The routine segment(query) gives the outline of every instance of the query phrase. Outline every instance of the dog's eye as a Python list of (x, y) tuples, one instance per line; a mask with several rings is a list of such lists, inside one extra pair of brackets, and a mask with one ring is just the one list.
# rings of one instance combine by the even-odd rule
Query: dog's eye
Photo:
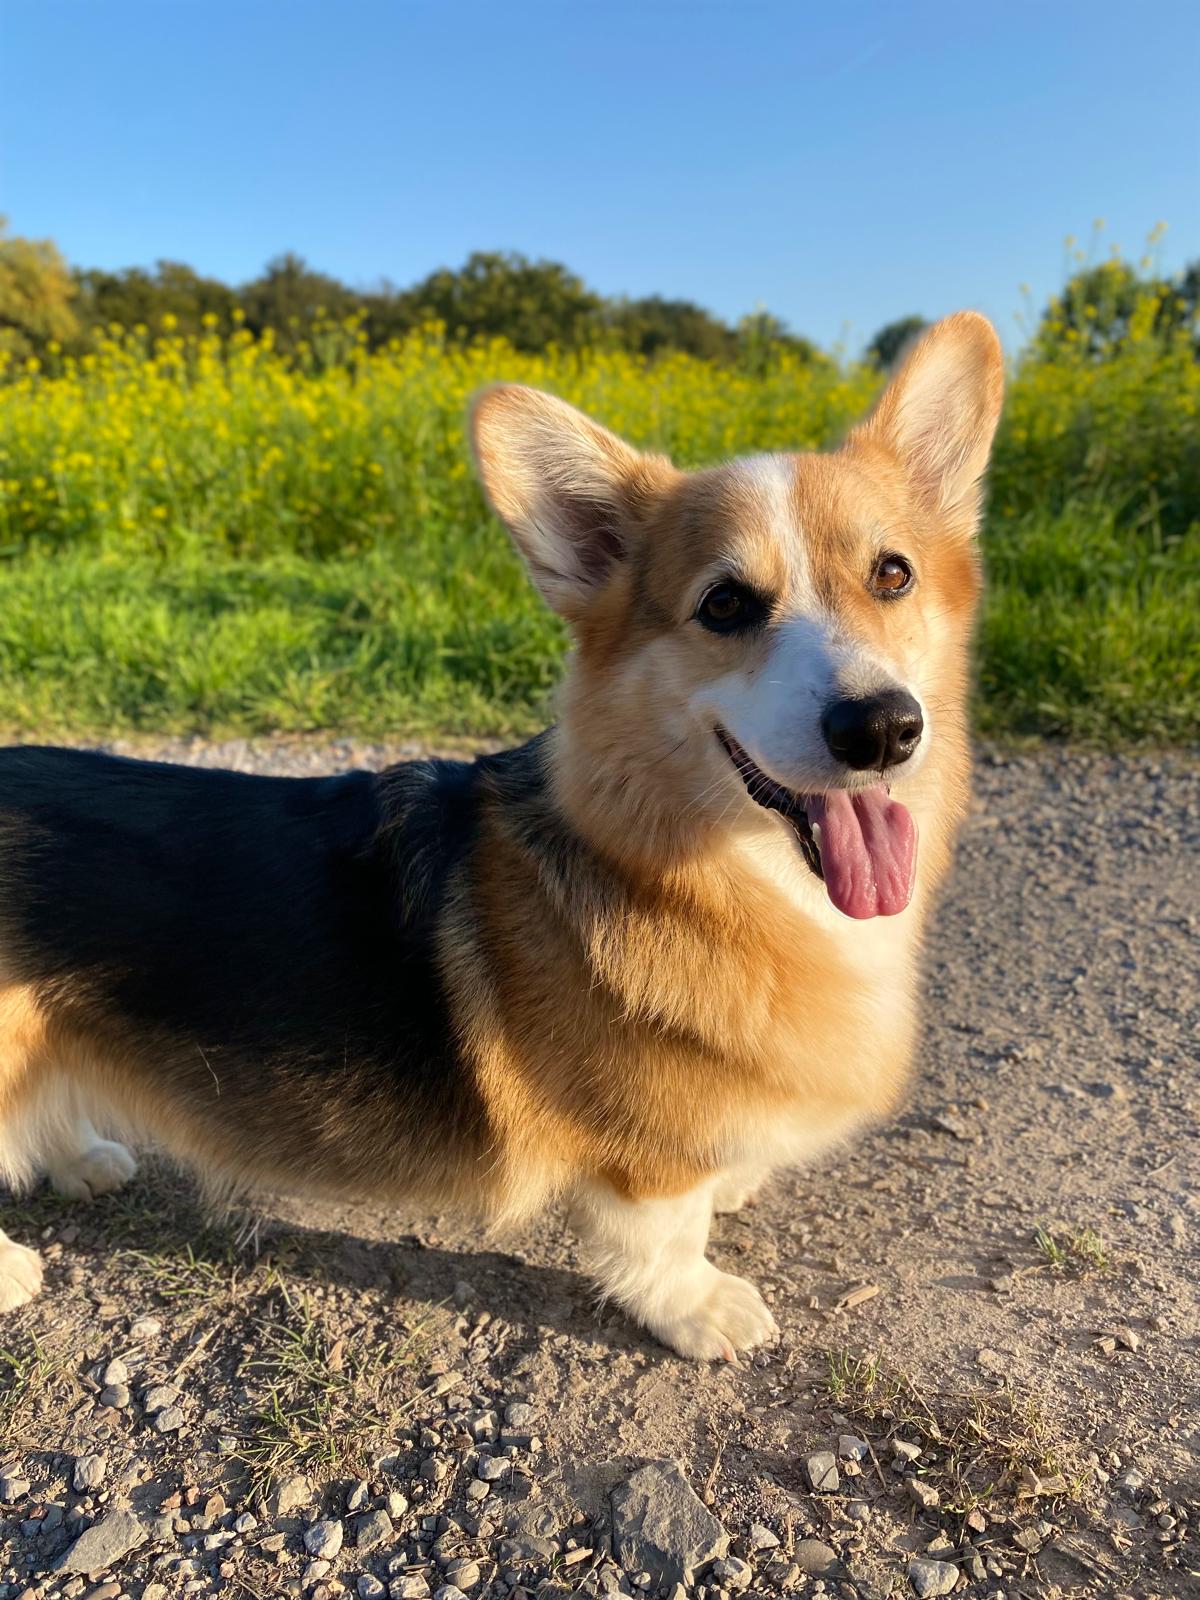
[(696, 617), (705, 628), (718, 633), (731, 633), (755, 626), (763, 621), (767, 609), (762, 599), (741, 585), (724, 581), (707, 591), (697, 608)]
[(871, 582), (871, 586), (877, 594), (891, 598), (901, 595), (910, 588), (914, 580), (913, 568), (905, 558), (895, 553), (889, 553), (879, 558), (873, 571)]

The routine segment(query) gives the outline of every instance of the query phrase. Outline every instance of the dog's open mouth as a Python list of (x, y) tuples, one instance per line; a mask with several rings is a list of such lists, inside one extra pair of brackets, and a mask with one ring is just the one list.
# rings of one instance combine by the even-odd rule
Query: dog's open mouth
[(824, 880), (831, 902), (844, 914), (858, 919), (897, 914), (909, 904), (915, 883), (917, 832), (912, 816), (881, 784), (853, 791), (840, 789), (808, 794), (791, 791), (767, 775), (728, 731), (718, 725), (715, 733), (756, 804), (782, 815), (794, 832), (802, 856), (816, 876)]

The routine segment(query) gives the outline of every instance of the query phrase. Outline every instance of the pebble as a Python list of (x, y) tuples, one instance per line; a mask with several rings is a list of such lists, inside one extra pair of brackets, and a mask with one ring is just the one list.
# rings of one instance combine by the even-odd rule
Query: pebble
[(839, 1437), (838, 1455), (841, 1459), (857, 1462), (862, 1462), (868, 1459), (870, 1451), (867, 1442), (858, 1436), (844, 1434)]
[(131, 1375), (128, 1367), (124, 1361), (119, 1358), (114, 1358), (106, 1364), (102, 1374), (102, 1381), (105, 1385), (128, 1384)]
[(344, 1533), (342, 1521), (335, 1519), (322, 1519), (314, 1523), (304, 1531), (303, 1538), (304, 1547), (310, 1555), (330, 1559), (336, 1556), (342, 1548)]
[(930, 1510), (937, 1508), (940, 1503), (940, 1493), (935, 1486), (919, 1478), (914, 1478), (907, 1479), (906, 1486), (907, 1492), (912, 1500), (923, 1509)]
[(477, 1467), (477, 1477), (486, 1483), (498, 1482), (510, 1472), (511, 1462), (504, 1457), (480, 1456)]
[(346, 1497), (346, 1510), (350, 1513), (359, 1512), (366, 1504), (369, 1497), (369, 1486), (366, 1480), (358, 1480), (351, 1488)]
[(356, 1587), (360, 1600), (382, 1600), (387, 1591), (382, 1581), (378, 1577), (365, 1572), (358, 1577)]
[(750, 1563), (739, 1557), (730, 1556), (716, 1560), (711, 1567), (712, 1578), (720, 1585), (738, 1593), (748, 1589), (753, 1579), (753, 1570)]
[(13, 1475), (0, 1476), (0, 1502), (11, 1503), (25, 1498), (29, 1494), (30, 1486), (29, 1480)]
[(922, 1598), (949, 1595), (956, 1586), (959, 1576), (957, 1567), (949, 1563), (920, 1558), (915, 1558), (909, 1561), (908, 1570), (909, 1582), (916, 1595)]
[(234, 1533), (243, 1534), (253, 1531), (258, 1525), (258, 1521), (254, 1514), (249, 1512), (244, 1512), (235, 1519), (232, 1525)]
[(303, 1475), (296, 1474), (282, 1481), (271, 1494), (270, 1505), (271, 1513), (277, 1517), (289, 1517), (311, 1504), (313, 1492), (309, 1479)]
[(129, 1331), (131, 1338), (138, 1341), (147, 1341), (155, 1339), (161, 1332), (162, 1325), (158, 1319), (153, 1317), (142, 1317), (133, 1322)]
[(810, 1486), (814, 1492), (832, 1493), (837, 1492), (840, 1486), (840, 1477), (835, 1456), (829, 1450), (810, 1454), (805, 1460), (805, 1472)]
[(144, 1541), (147, 1535), (142, 1524), (129, 1510), (117, 1509), (108, 1512), (102, 1519), (82, 1532), (56, 1564), (60, 1570), (85, 1574), (102, 1572)]
[(891, 1441), (891, 1447), (893, 1458), (899, 1461), (912, 1463), (919, 1459), (921, 1454), (921, 1446), (910, 1441), (897, 1438)]
[(177, 1405), (170, 1405), (156, 1414), (153, 1421), (153, 1425), (156, 1431), (162, 1434), (178, 1431), (184, 1425), (184, 1415), (182, 1409)]
[(355, 1528), (355, 1543), (358, 1550), (365, 1553), (376, 1549), (393, 1538), (394, 1530), (392, 1521), (387, 1511), (380, 1509), (369, 1512), (358, 1519)]
[(331, 1568), (331, 1561), (324, 1559), (313, 1559), (308, 1562), (301, 1576), (301, 1588), (309, 1588), (314, 1586), (327, 1575)]
[(441, 1482), (448, 1474), (449, 1469), (448, 1464), (445, 1460), (439, 1457), (430, 1457), (422, 1461), (419, 1470), (420, 1477), (426, 1481), (433, 1482)]
[(511, 1403), (505, 1409), (504, 1417), (507, 1424), (517, 1428), (529, 1428), (535, 1423), (537, 1414), (533, 1406), (526, 1403)]
[(85, 1493), (100, 1487), (107, 1472), (107, 1457), (102, 1454), (85, 1454), (76, 1459), (72, 1481), (72, 1486), (77, 1493)]
[(455, 1585), (461, 1590), (468, 1590), (474, 1587), (480, 1582), (481, 1570), (479, 1563), (471, 1558), (460, 1558), (449, 1563), (444, 1570), (447, 1581)]
[(799, 1541), (795, 1547), (794, 1558), (803, 1573), (809, 1576), (820, 1577), (828, 1573), (837, 1564), (837, 1554), (831, 1546), (823, 1541), (813, 1538), (807, 1538)]
[(114, 1383), (105, 1385), (100, 1394), (100, 1404), (120, 1410), (128, 1407), (131, 1402), (131, 1391), (128, 1385), (124, 1383)]
[(748, 1530), (747, 1543), (752, 1550), (759, 1551), (778, 1548), (780, 1540), (771, 1530), (761, 1523), (753, 1523)]
[(394, 1579), (389, 1586), (389, 1594), (392, 1600), (428, 1600), (430, 1590), (428, 1582), (423, 1574), (416, 1572), (402, 1575)]
[(142, 1402), (143, 1408), (148, 1416), (173, 1406), (179, 1398), (179, 1391), (171, 1384), (158, 1384), (150, 1387), (143, 1393)]
[(97, 1586), (88, 1593), (87, 1600), (115, 1600), (121, 1593), (121, 1584), (111, 1580)]
[(409, 1503), (405, 1496), (397, 1491), (387, 1493), (386, 1500), (386, 1508), (389, 1514), (395, 1521), (403, 1517), (409, 1509)]

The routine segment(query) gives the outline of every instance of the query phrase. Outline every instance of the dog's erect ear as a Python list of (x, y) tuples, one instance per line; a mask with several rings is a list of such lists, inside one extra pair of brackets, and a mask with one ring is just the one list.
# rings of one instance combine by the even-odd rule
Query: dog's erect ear
[(580, 617), (627, 553), (628, 541), (640, 509), (670, 481), (675, 472), (664, 458), (643, 455), (566, 403), (534, 389), (501, 384), (481, 392), (472, 406), (470, 432), (478, 473), (491, 504), (507, 526), (540, 592), (553, 609), (569, 620)]
[(851, 434), (850, 441), (883, 446), (899, 460), (915, 493), (929, 508), (943, 516), (952, 528), (972, 532), (978, 511), (980, 480), (986, 466), (1003, 398), (1003, 354), (997, 334), (988, 319), (974, 312), (960, 312), (936, 323), (914, 345), (867, 420)]

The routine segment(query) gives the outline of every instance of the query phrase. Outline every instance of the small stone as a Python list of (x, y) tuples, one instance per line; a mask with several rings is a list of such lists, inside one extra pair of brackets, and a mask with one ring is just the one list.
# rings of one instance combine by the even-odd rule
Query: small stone
[(449, 1468), (446, 1461), (438, 1457), (430, 1457), (420, 1463), (419, 1476), (426, 1481), (433, 1482), (441, 1482), (448, 1474)]
[(911, 1499), (923, 1509), (930, 1510), (937, 1508), (940, 1502), (940, 1495), (938, 1489), (933, 1485), (919, 1478), (914, 1477), (907, 1480), (906, 1485), (907, 1491)]
[(891, 1447), (893, 1458), (898, 1461), (910, 1463), (918, 1460), (922, 1452), (919, 1445), (910, 1441), (897, 1438), (891, 1441)]
[(369, 1497), (369, 1486), (366, 1480), (358, 1480), (351, 1488), (347, 1495), (346, 1502), (346, 1510), (350, 1513), (358, 1512), (366, 1505)]
[(155, 1317), (143, 1317), (134, 1321), (129, 1330), (131, 1338), (140, 1342), (153, 1340), (161, 1333), (162, 1323)]
[(128, 1384), (130, 1377), (130, 1372), (125, 1362), (119, 1358), (114, 1358), (107, 1363), (102, 1374), (102, 1383), (106, 1385)]
[(409, 1503), (405, 1496), (397, 1491), (390, 1491), (386, 1497), (386, 1508), (393, 1521), (399, 1520), (406, 1514), (409, 1508)]
[[(628, 1573), (649, 1568), (653, 1584), (663, 1588), (679, 1582), (689, 1587), (695, 1584), (699, 1568), (727, 1554), (729, 1535), (692, 1489), (678, 1466), (668, 1460), (648, 1463), (612, 1490), (610, 1501), (612, 1520), (612, 1553)], [(597, 1581), (605, 1588), (602, 1574)]]
[(840, 1486), (840, 1478), (835, 1457), (832, 1452), (824, 1451), (812, 1454), (805, 1459), (805, 1472), (813, 1492), (832, 1493), (837, 1492)]
[(465, 1492), (468, 1500), (475, 1501), (480, 1501), (486, 1498), (490, 1492), (488, 1483), (476, 1478), (468, 1484)]
[(448, 1581), (464, 1591), (473, 1588), (480, 1582), (481, 1570), (478, 1562), (467, 1557), (450, 1562), (445, 1569), (445, 1576)]
[(150, 1583), (142, 1591), (141, 1600), (166, 1600), (168, 1593), (166, 1585), (159, 1583)]
[(355, 1528), (355, 1543), (358, 1550), (365, 1553), (376, 1549), (393, 1538), (394, 1532), (392, 1521), (387, 1511), (379, 1509), (368, 1513), (358, 1519)]
[(179, 1398), (179, 1391), (171, 1384), (160, 1384), (152, 1386), (145, 1391), (142, 1398), (143, 1408), (147, 1415), (152, 1415), (174, 1405)]
[(392, 1600), (428, 1600), (430, 1589), (426, 1577), (419, 1572), (402, 1575), (394, 1579), (389, 1586), (389, 1594)]
[(778, 1538), (771, 1530), (761, 1523), (753, 1523), (748, 1530), (747, 1541), (750, 1549), (758, 1551), (778, 1548), (780, 1542)]
[(739, 1593), (748, 1589), (753, 1578), (753, 1570), (750, 1563), (739, 1557), (730, 1556), (715, 1561), (711, 1569), (712, 1577), (718, 1584), (735, 1592)]
[(331, 1569), (331, 1561), (323, 1559), (313, 1559), (308, 1562), (301, 1576), (301, 1587), (306, 1589), (314, 1586), (324, 1578)]
[(813, 1538), (805, 1538), (797, 1543), (793, 1557), (803, 1573), (810, 1576), (819, 1577), (829, 1573), (837, 1563), (836, 1551), (826, 1542)]
[(487, 1456), (480, 1456), (477, 1467), (477, 1477), (487, 1483), (497, 1482), (507, 1476), (512, 1465), (510, 1461), (503, 1457)]
[(972, 1533), (982, 1535), (988, 1529), (988, 1518), (979, 1508), (975, 1508), (966, 1514), (964, 1521), (965, 1528)]
[(160, 1411), (154, 1417), (153, 1425), (156, 1431), (162, 1434), (178, 1431), (184, 1425), (184, 1415), (182, 1409), (177, 1405), (171, 1405)]
[(119, 1410), (127, 1408), (131, 1402), (131, 1392), (129, 1386), (123, 1383), (107, 1384), (102, 1390), (99, 1398), (101, 1404)]
[(369, 1573), (364, 1573), (358, 1577), (356, 1587), (360, 1600), (381, 1600), (387, 1593), (385, 1586), (379, 1578)]
[(468, 1600), (461, 1589), (452, 1584), (442, 1584), (435, 1592), (434, 1600)]
[(275, 1489), (270, 1498), (270, 1508), (273, 1515), (277, 1517), (291, 1516), (308, 1506), (311, 1502), (313, 1493), (311, 1485), (307, 1477), (297, 1474), (282, 1481)]
[(857, 1523), (864, 1523), (869, 1520), (871, 1512), (869, 1504), (861, 1499), (850, 1503), (846, 1508), (846, 1515), (853, 1521)]
[(862, 1462), (868, 1459), (870, 1453), (868, 1443), (858, 1436), (843, 1434), (839, 1436), (838, 1455), (841, 1459), (857, 1462)]
[(0, 1479), (0, 1502), (11, 1503), (24, 1499), (28, 1496), (30, 1488), (30, 1481), (15, 1475), (2, 1475)]
[(145, 1528), (133, 1513), (123, 1509), (116, 1509), (109, 1512), (99, 1521), (81, 1534), (58, 1561), (57, 1569), (86, 1575), (104, 1571), (146, 1539)]
[(344, 1533), (342, 1521), (335, 1519), (320, 1519), (304, 1531), (303, 1538), (304, 1547), (310, 1555), (328, 1559), (334, 1558), (342, 1548)]
[(251, 1512), (244, 1512), (237, 1517), (232, 1525), (234, 1533), (243, 1535), (254, 1530), (258, 1525), (258, 1519)]
[(512, 1403), (507, 1406), (504, 1413), (505, 1421), (511, 1427), (522, 1429), (527, 1429), (532, 1427), (536, 1421), (537, 1414), (533, 1406), (525, 1403)]
[(76, 1459), (72, 1481), (73, 1488), (78, 1493), (85, 1493), (100, 1487), (103, 1482), (107, 1469), (107, 1457), (102, 1454), (85, 1454)]
[(951, 1594), (958, 1580), (958, 1568), (952, 1564), (921, 1558), (915, 1558), (909, 1561), (908, 1574), (910, 1585), (921, 1600)]
[(97, 1586), (88, 1593), (87, 1600), (114, 1600), (121, 1594), (121, 1584), (111, 1580)]
[(1036, 1554), (1042, 1546), (1043, 1539), (1036, 1528), (1029, 1527), (1021, 1530), (1013, 1536), (1013, 1542), (1017, 1547), (1029, 1554)]

